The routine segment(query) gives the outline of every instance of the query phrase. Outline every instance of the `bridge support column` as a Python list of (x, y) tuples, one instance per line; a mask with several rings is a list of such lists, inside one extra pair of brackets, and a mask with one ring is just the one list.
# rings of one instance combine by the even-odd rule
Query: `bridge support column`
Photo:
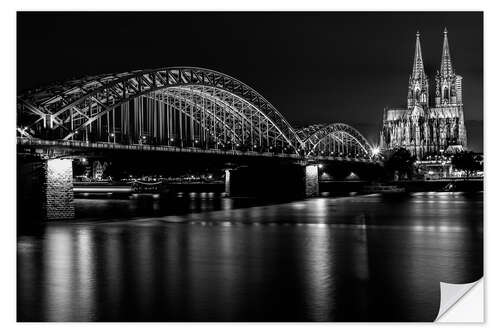
[(27, 223), (31, 224), (41, 220), (68, 219), (74, 218), (75, 213), (74, 209), (73, 194), (73, 182), (72, 159), (30, 159), (18, 158), (17, 177), (17, 205), (18, 219), (23, 225)]
[(72, 159), (50, 159), (45, 162), (43, 174), (42, 193), (42, 213), (44, 218), (49, 220), (60, 219), (69, 219), (74, 218), (75, 214), (73, 198), (73, 178)]
[(314, 197), (319, 195), (319, 167), (316, 163), (312, 165), (306, 165), (305, 168), (305, 196), (308, 197)]
[(224, 178), (225, 184), (225, 191), (224, 191), (226, 196), (231, 196), (231, 171), (230, 169), (226, 169), (225, 172), (225, 180)]

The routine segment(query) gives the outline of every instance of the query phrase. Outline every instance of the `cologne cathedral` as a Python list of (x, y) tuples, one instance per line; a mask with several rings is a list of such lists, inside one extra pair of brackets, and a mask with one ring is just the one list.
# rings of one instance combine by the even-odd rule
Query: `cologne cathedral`
[(381, 149), (386, 150), (402, 147), (407, 149), (420, 160), (432, 155), (455, 152), (466, 148), (466, 131), (464, 120), (462, 97), (462, 77), (455, 73), (452, 64), (447, 32), (445, 28), (440, 69), (435, 75), (435, 90), (434, 103), (430, 107), (430, 90), (428, 78), (425, 72), (419, 33), (417, 31), (413, 69), (409, 79), (407, 103), (407, 108), (392, 108), (384, 110), (383, 119), (383, 129), (381, 133)]

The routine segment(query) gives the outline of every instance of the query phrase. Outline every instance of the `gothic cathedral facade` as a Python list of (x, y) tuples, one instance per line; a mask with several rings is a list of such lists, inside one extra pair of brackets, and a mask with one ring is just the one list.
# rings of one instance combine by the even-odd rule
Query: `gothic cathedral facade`
[(467, 144), (466, 131), (464, 119), (462, 95), (462, 76), (455, 73), (452, 64), (447, 32), (445, 28), (440, 69), (435, 75), (435, 93), (434, 100), (431, 107), (429, 82), (424, 67), (419, 33), (417, 31), (415, 53), (412, 72), (409, 79), (407, 102), (407, 108), (392, 108), (384, 110), (383, 119), (383, 127), (380, 137), (380, 143), (382, 150), (389, 150), (401, 147), (407, 149), (420, 160), (433, 155), (453, 152), (466, 149)]

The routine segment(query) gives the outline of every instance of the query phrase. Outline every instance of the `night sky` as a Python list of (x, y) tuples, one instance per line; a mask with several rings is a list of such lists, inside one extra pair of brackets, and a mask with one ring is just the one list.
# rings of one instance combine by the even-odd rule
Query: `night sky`
[(433, 101), (434, 91), (434, 75), (440, 64), (443, 28), (447, 27), (453, 65), (457, 73), (463, 76), (464, 108), (470, 148), (482, 152), (483, 88), (483, 13), (401, 13), (296, 12), (292, 13), (225, 12), (189, 13), (18, 13), (17, 48), (18, 91), (88, 75), (172, 66), (193, 66), (209, 68), (228, 74), (250, 85), (272, 103), (296, 127), (316, 123), (344, 122), (355, 126), (373, 143), (378, 141), (378, 133), (382, 125), (382, 114), (384, 107), (406, 106), (407, 85), (413, 59), (416, 30), (420, 31), (425, 70), (429, 78)]

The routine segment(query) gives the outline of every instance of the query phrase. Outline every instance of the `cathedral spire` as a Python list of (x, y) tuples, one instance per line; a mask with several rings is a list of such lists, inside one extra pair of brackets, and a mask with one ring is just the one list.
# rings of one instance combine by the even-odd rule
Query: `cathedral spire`
[(447, 30), (445, 27), (444, 31), (444, 35), (442, 53), (441, 65), (440, 67), (441, 75), (446, 76), (452, 75), (453, 71), (450, 52), (448, 39), (447, 34)]
[(420, 41), (420, 35), (419, 31), (417, 31), (416, 36), (416, 40), (415, 51), (413, 67), (412, 75), (412, 79), (425, 78), (424, 66)]
[(428, 83), (427, 78), (425, 74), (423, 61), (422, 52), (420, 41), (420, 34), (417, 30), (416, 37), (415, 52), (412, 73), (409, 80), (408, 95), (408, 107), (412, 108), (418, 105), (425, 107), (429, 106), (428, 105)]

